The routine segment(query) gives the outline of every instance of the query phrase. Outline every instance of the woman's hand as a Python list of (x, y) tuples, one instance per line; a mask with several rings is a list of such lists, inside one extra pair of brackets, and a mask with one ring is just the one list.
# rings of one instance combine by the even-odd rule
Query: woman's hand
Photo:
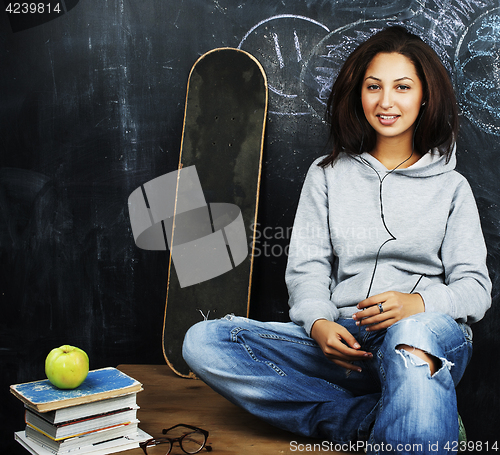
[[(353, 319), (355, 320), (357, 325), (367, 326), (366, 331), (374, 331), (388, 328), (393, 324), (405, 318), (418, 313), (425, 312), (425, 307), (422, 297), (417, 293), (413, 294), (409, 294), (393, 291), (389, 291), (368, 298), (359, 303), (357, 307), (361, 310), (353, 315)], [(380, 305), (384, 311), (381, 313)]]
[(319, 319), (313, 325), (311, 331), (311, 336), (318, 344), (327, 358), (336, 364), (349, 370), (361, 371), (360, 367), (351, 363), (352, 361), (366, 360), (372, 358), (372, 353), (360, 350), (360, 346), (352, 334), (344, 327), (334, 322), (323, 319)]

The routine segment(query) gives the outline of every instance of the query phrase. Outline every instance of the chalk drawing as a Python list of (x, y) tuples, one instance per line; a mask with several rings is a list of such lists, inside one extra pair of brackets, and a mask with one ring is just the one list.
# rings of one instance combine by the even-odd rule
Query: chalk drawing
[(477, 14), (477, 12), (496, 4), (497, 0), (458, 0), (453, 1), (447, 0), (434, 0), (426, 2), (426, 7), (422, 15), (430, 19), (429, 28), (426, 32), (429, 37), (432, 41), (436, 40), (443, 44), (451, 46), (456, 45), (456, 40), (463, 32), (465, 28)]
[[(337, 12), (362, 11), (362, 19), (342, 25), (331, 32), (328, 26), (308, 17), (289, 14), (273, 16), (257, 23), (245, 35), (237, 47), (252, 53), (262, 64), (267, 74), (270, 93), (269, 104), (269, 114), (284, 116), (300, 116), (311, 115), (323, 120), (327, 100), (334, 80), (347, 56), (362, 42), (370, 36), (388, 25), (400, 24), (420, 36), (434, 49), (449, 72), (457, 74), (455, 78), (462, 111), (481, 128), (490, 133), (500, 135), (499, 91), (500, 87), (500, 66), (498, 52), (500, 38), (499, 9), (491, 9), (491, 5), (498, 7), (498, 0), (407, 0), (403, 2), (359, 0), (337, 2), (334, 7)], [(474, 20), (486, 7), (490, 9)]]
[(500, 8), (496, 8), (483, 14), (473, 22), (469, 26), (461, 38), (456, 50), (455, 61), (456, 84), (459, 103), (464, 115), (472, 122), (484, 131), (500, 137)]
[(359, 44), (387, 25), (386, 21), (372, 20), (359, 21), (334, 30), (323, 38), (311, 52), (300, 76), (301, 88), (301, 93), (310, 113), (323, 120), (327, 100), (334, 82), (346, 58)]
[(341, 11), (362, 12), (364, 18), (369, 18), (372, 20), (380, 19), (401, 20), (407, 19), (422, 12), (425, 4), (425, 0), (406, 0), (402, 1), (384, 0), (348, 0), (344, 2), (339, 2), (336, 8)]
[[(450, 68), (450, 57), (441, 40), (431, 41), (426, 34), (426, 28), (415, 22), (416, 18), (406, 21), (378, 20), (361, 20), (341, 27), (331, 32), (323, 38), (311, 52), (300, 77), (302, 95), (312, 115), (323, 118), (327, 100), (334, 82), (344, 62), (354, 49), (371, 36), (389, 25), (402, 25), (412, 32), (422, 37), (439, 55), (444, 65)], [(427, 16), (424, 20), (430, 20)]]
[(328, 27), (315, 20), (303, 16), (287, 15), (273, 16), (254, 25), (245, 35), (237, 47), (251, 53), (258, 59), (265, 69), (268, 79), (268, 85), (270, 93), (269, 102), (269, 113), (279, 115), (309, 115), (310, 111), (300, 95), (300, 82), (299, 78), (304, 64), (304, 58), (329, 31)]
[(272, 34), (274, 41), (275, 45), (275, 49), (279, 64), (280, 69), (284, 68), (284, 62), (283, 57), (281, 51), (281, 47), (279, 43), (279, 39), (277, 34), (275, 33)]

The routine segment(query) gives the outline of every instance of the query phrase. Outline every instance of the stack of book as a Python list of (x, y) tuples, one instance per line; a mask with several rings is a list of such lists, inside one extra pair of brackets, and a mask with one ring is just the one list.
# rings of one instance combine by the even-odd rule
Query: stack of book
[(138, 428), (136, 395), (142, 390), (142, 384), (113, 367), (90, 371), (86, 379), (78, 388), (70, 390), (62, 390), (55, 387), (47, 380), (14, 385), (10, 387), (11, 392), (24, 403), (26, 427), (24, 431), (15, 432), (15, 439), (33, 455), (76, 454), (84, 454), (103, 455), (138, 447), (140, 442), (151, 437)]

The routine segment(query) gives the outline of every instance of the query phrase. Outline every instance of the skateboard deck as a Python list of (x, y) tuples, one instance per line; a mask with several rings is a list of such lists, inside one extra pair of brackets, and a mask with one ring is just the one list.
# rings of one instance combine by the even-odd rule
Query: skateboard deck
[[(192, 325), (205, 319), (218, 319), (230, 314), (248, 317), (249, 310), (255, 230), (251, 227), (256, 223), (268, 94), (266, 76), (260, 63), (247, 52), (231, 48), (223, 48), (210, 51), (199, 58), (192, 68), (188, 81), (176, 194), (176, 206), (172, 223), (165, 226), (167, 236), (171, 234), (170, 258), (163, 332), (163, 349), (165, 360), (175, 373), (184, 377), (195, 377), (182, 357), (182, 345), (185, 334)], [(194, 188), (202, 190), (205, 201), (193, 205), (196, 209), (186, 212), (184, 195)], [(199, 254), (205, 240), (218, 234), (224, 247), (215, 253), (216, 247)], [(181, 267), (181, 255), (173, 246), (188, 245), (198, 255), (196, 260), (188, 258)], [(203, 271), (198, 271), (208, 264), (208, 268), (229, 270), (214, 277), (201, 277)], [(208, 233), (203, 220), (210, 217)], [(185, 278), (189, 271), (192, 275), (190, 281)]]

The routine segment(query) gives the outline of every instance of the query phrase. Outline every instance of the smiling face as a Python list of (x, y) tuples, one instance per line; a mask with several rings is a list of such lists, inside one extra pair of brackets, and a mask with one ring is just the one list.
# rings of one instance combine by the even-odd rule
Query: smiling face
[(423, 90), (422, 83), (417, 74), (414, 64), (406, 56), (396, 53), (379, 53), (371, 61), (364, 76), (361, 94), (362, 107), (367, 120), (377, 133), (377, 147), (385, 140), (396, 140), (406, 143), (411, 147), (415, 123), (421, 108), (423, 97)]

